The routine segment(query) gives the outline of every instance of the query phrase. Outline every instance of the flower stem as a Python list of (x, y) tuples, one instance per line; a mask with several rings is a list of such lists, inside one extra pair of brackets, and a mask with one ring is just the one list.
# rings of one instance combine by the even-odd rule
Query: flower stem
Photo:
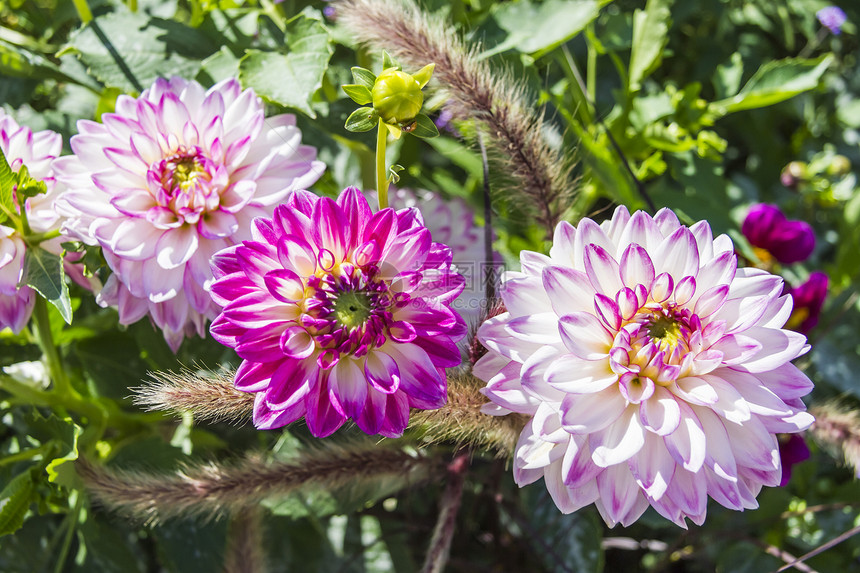
[(385, 167), (385, 161), (387, 134), (387, 129), (383, 121), (380, 120), (378, 124), (377, 144), (376, 153), (376, 167), (377, 189), (380, 210), (388, 207), (388, 199), (387, 195), (388, 181)]
[(55, 392), (62, 396), (69, 395), (75, 391), (72, 387), (64, 369), (51, 332), (46, 300), (40, 296), (36, 295), (33, 315), (35, 320), (37, 339), (46, 360), (50, 377), (53, 383)]
[(82, 22), (85, 24), (93, 20), (93, 16), (91, 11), (88, 5), (87, 0), (73, 0), (74, 5)]

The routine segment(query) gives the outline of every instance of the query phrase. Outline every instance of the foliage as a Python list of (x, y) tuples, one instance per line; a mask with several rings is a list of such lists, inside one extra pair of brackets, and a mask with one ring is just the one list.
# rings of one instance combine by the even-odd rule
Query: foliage
[[(826, 271), (832, 284), (819, 326), (809, 334), (814, 349), (798, 364), (816, 381), (813, 403), (838, 396), (851, 408), (859, 407), (860, 251), (860, 68), (857, 31), (860, 9), (845, 2), (848, 22), (839, 36), (823, 33), (814, 15), (824, 0), (694, 0), (520, 0), (514, 1), (432, 0), (426, 9), (481, 45), (475, 57), (523, 80), (536, 109), (543, 112), (542, 136), (566, 158), (576, 158), (578, 187), (563, 218), (575, 222), (585, 214), (601, 218), (611, 203), (635, 208), (670, 206), (686, 224), (706, 218), (716, 233), (729, 233), (749, 263), (762, 263), (738, 230), (749, 205), (767, 201), (814, 226), (819, 244), (809, 261), (775, 270), (796, 286), (815, 270)], [(28, 251), (23, 281), (41, 294), (31, 326), (20, 333), (0, 332), (0, 367), (45, 359), (49, 367), (40, 380), (0, 372), (0, 571), (194, 571), (224, 567), (228, 520), (171, 520), (155, 525), (126, 520), (92, 503), (75, 468), (79, 456), (118, 468), (171, 471), (183, 463), (231, 459), (249, 450), (279, 457), (311, 439), (301, 423), (282, 431), (258, 432), (247, 425), (198, 423), (142, 410), (128, 396), (153, 371), (177, 370), (184, 366), (215, 371), (237, 366), (237, 356), (208, 337), (187, 339), (175, 356), (147, 321), (119, 328), (115, 310), (98, 307), (91, 293), (62, 276), (63, 257), (40, 248), (37, 240)], [(264, 98), (272, 113), (296, 112), (305, 142), (316, 147), (328, 170), (313, 190), (333, 197), (345, 186), (374, 187), (373, 133), (378, 118), (368, 93), (385, 62), (356, 43), (333, 6), (304, 1), (102, 0), (92, 2), (89, 22), (85, 1), (23, 0), (0, 4), (0, 103), (21, 124), (62, 133), (66, 147), (79, 119), (99, 121), (121, 94), (137, 95), (158, 77), (182, 76), (209, 85), (232, 76)], [(813, 444), (813, 460), (796, 466), (789, 486), (764, 490), (758, 510), (733, 514), (711, 502), (707, 523), (684, 532), (651, 512), (631, 528), (607, 530), (591, 507), (569, 516), (559, 514), (540, 484), (517, 490), (504, 460), (478, 448), (473, 450), (448, 571), (771, 571), (856, 526), (859, 482), (824, 448)], [(442, 486), (395, 481), (370, 488), (307, 491), (265, 502), (262, 540), (272, 571), (418, 571), (434, 528)], [(464, 116), (440, 122), (448, 96), (436, 80), (428, 84), (418, 134), (391, 142), (381, 161), (404, 166), (398, 184), (462, 198), (483, 214), (482, 162), (474, 122)], [(545, 251), (547, 234), (509, 196), (493, 194), (495, 245), (512, 269), (521, 249)], [(815, 571), (851, 570), (860, 554), (860, 537), (855, 536), (807, 561)], [(5, 222), (29, 187), (27, 172), (13, 171), (0, 160), (0, 208)], [(417, 431), (402, 438), (403, 446), (449, 461), (454, 443), (428, 444)], [(84, 258), (90, 279), (104, 281), (108, 272), (95, 252)], [(348, 446), (355, 430), (347, 428), (330, 439)]]

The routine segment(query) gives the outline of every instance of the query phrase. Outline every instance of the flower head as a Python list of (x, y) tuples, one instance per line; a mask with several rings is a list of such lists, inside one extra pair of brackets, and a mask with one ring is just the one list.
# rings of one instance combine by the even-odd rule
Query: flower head
[(788, 220), (777, 206), (769, 204), (759, 204), (752, 207), (745, 219), (742, 226), (742, 232), (752, 245), (766, 252), (761, 254), (766, 258), (771, 256), (781, 263), (788, 264), (799, 262), (809, 257), (815, 246), (815, 235), (810, 225), (803, 221), (795, 220)]
[(793, 311), (786, 326), (801, 333), (806, 334), (816, 326), (827, 294), (829, 279), (825, 273), (818, 271), (811, 273), (807, 281), (795, 287), (787, 289), (793, 300)]
[[(28, 198), (25, 204), (29, 226), (34, 233), (42, 233), (54, 230), (59, 226), (59, 216), (54, 212), (52, 204), (61, 188), (55, 180), (51, 165), (52, 161), (60, 154), (62, 147), (62, 137), (57, 133), (48, 130), (35, 132), (26, 127), (18, 125), (14, 119), (0, 109), (0, 145), (12, 171), (17, 172), (24, 165), (32, 178), (45, 181), (47, 193)], [(0, 224), (0, 328), (8, 327), (16, 333), (20, 332), (31, 316), (36, 295), (29, 286), (18, 286), (22, 276), (26, 246), (22, 237), (13, 227)], [(58, 254), (61, 250), (60, 238), (41, 245)]]
[(834, 35), (841, 35), (842, 27), (847, 20), (847, 16), (843, 10), (837, 6), (827, 6), (817, 11), (816, 16), (820, 23)]
[(783, 434), (778, 436), (779, 449), (782, 468), (782, 476), (779, 484), (780, 488), (786, 486), (790, 480), (793, 466), (810, 458), (811, 453), (802, 434)]
[(508, 272), (501, 293), (508, 311), (484, 322), (477, 335), (489, 352), (474, 366), (474, 374), (489, 383), (483, 391), (492, 402), (484, 410), (491, 414), (522, 413), (532, 417), (521, 434), (514, 458), (514, 479), (522, 486), (543, 477), (556, 505), (567, 513), (594, 502), (608, 525), (633, 523), (649, 505), (674, 522), (684, 527), (686, 517), (700, 524), (705, 518), (707, 494), (726, 507), (739, 510), (756, 507), (756, 496), (763, 485), (777, 486), (782, 476), (776, 434), (801, 431), (813, 421), (799, 397), (809, 392), (813, 383), (789, 362), (809, 349), (804, 336), (781, 328), (791, 311), (791, 298), (782, 294), (782, 279), (755, 268), (738, 268), (731, 241), (725, 234), (714, 239), (706, 221), (687, 228), (668, 209), (661, 210), (655, 217), (619, 207), (610, 220), (599, 225), (584, 218), (576, 228), (563, 221), (556, 229), (549, 256), (526, 251), (521, 254), (522, 272)]
[(304, 416), (313, 436), (328, 436), (350, 418), (366, 433), (399, 436), (407, 425), (410, 408), (435, 409), (446, 402), (446, 369), (461, 363), (456, 341), (466, 333), (463, 320), (449, 305), (463, 289), (463, 278), (451, 270), (451, 249), (432, 240), (416, 209), (372, 211), (359, 190), (350, 187), (335, 200), (297, 191), (275, 211), (273, 219), (257, 218), (252, 225), (253, 239), (217, 253), (212, 262), (217, 279), (211, 288), (213, 300), (225, 308), (211, 326), (212, 337), (235, 349), (243, 362), (235, 377), (237, 389), (257, 393), (253, 421), (261, 430), (283, 426)]
[(198, 83), (175, 77), (170, 80), (159, 79), (137, 99), (122, 95), (117, 99), (116, 112), (103, 115), (102, 122), (80, 121), (71, 145), (75, 155), (58, 159), (54, 164), (59, 178), (70, 187), (56, 207), (68, 218), (63, 229), (88, 244), (101, 246), (113, 274), (98, 297), (102, 304), (118, 306), (121, 324), (130, 324), (148, 314), (175, 351), (186, 335), (204, 334), (205, 321), (218, 313), (206, 289), (213, 279), (208, 262), (213, 253), (250, 237), (250, 222), (256, 216), (269, 216), (293, 189), (304, 189), (316, 181), (324, 170), (313, 148), (301, 145), (301, 132), (296, 128), (294, 116), (286, 114), (265, 119), (263, 104), (251, 89), (243, 91), (236, 80), (226, 80), (206, 90)]

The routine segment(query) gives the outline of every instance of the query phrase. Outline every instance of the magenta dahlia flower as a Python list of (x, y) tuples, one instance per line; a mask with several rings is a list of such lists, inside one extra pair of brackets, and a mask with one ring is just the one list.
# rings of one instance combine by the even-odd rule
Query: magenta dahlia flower
[(312, 434), (319, 437), (330, 435), (350, 417), (365, 433), (399, 437), (407, 425), (410, 408), (435, 409), (446, 403), (446, 368), (459, 366), (461, 356), (455, 342), (465, 334), (465, 322), (450, 306), (463, 288), (463, 278), (451, 270), (452, 250), (432, 240), (416, 209), (383, 209), (373, 214), (362, 193), (351, 187), (334, 200), (299, 191), (275, 210), (274, 219), (258, 218), (253, 222), (253, 238), (214, 255), (213, 269), (217, 278), (210, 289), (214, 301), (225, 308), (211, 325), (212, 337), (235, 350), (242, 360), (234, 382), (239, 390), (257, 393), (253, 419), (260, 430), (284, 426), (304, 416)]
[(787, 485), (791, 478), (793, 466), (810, 458), (811, 454), (810, 450), (802, 434), (780, 434), (778, 438), (780, 457), (782, 468), (782, 477), (779, 486), (783, 487)]
[[(52, 172), (51, 163), (60, 153), (62, 148), (62, 137), (57, 133), (48, 130), (35, 132), (26, 127), (18, 125), (14, 119), (0, 109), (0, 145), (13, 172), (17, 172), (22, 165), (26, 166), (31, 177), (45, 181), (48, 193), (29, 198), (25, 204), (29, 226), (34, 233), (43, 233), (58, 229), (60, 217), (53, 211), (52, 204), (60, 190)], [(9, 327), (15, 334), (21, 331), (31, 316), (36, 295), (30, 287), (18, 286), (22, 276), (26, 246), (23, 239), (13, 227), (0, 224), (0, 328)], [(43, 248), (59, 254), (62, 250), (60, 246), (61, 238), (42, 243)]]
[(826, 274), (819, 271), (814, 271), (805, 282), (795, 287), (790, 287), (788, 291), (793, 300), (793, 312), (787, 323), (788, 327), (801, 333), (806, 334), (818, 324), (822, 308), (827, 295), (829, 280)]
[(769, 204), (757, 204), (751, 208), (742, 225), (742, 232), (754, 248), (763, 249), (766, 253), (760, 253), (764, 259), (774, 258), (780, 263), (789, 264), (803, 261), (810, 256), (815, 246), (815, 235), (810, 225), (803, 221), (797, 220), (788, 220), (777, 206)]
[(250, 228), (254, 216), (269, 216), (293, 189), (305, 189), (319, 178), (324, 168), (312, 147), (301, 145), (301, 133), (295, 125), (295, 117), (288, 114), (265, 118), (263, 102), (250, 89), (242, 91), (237, 80), (225, 80), (206, 90), (200, 84), (175, 77), (170, 80), (159, 79), (138, 98), (119, 96), (115, 113), (103, 114), (101, 123), (78, 121), (79, 134), (70, 139), (74, 155), (58, 159), (54, 164), (58, 178), (68, 186), (56, 208), (68, 218), (63, 230), (87, 244), (101, 245), (112, 274), (99, 296), (100, 304), (118, 306), (121, 324), (130, 324), (148, 314), (175, 351), (186, 335), (205, 334), (205, 321), (219, 312), (206, 290), (213, 279), (208, 260), (217, 251), (251, 237)]
[(527, 251), (521, 253), (522, 272), (508, 272), (501, 293), (507, 312), (485, 321), (477, 336), (489, 352), (474, 366), (474, 374), (488, 383), (483, 393), (492, 401), (483, 411), (496, 416), (514, 412), (531, 416), (516, 446), (513, 477), (520, 486), (543, 478), (555, 504), (566, 513), (594, 502), (608, 525), (633, 523), (650, 504), (662, 515), (683, 527), (687, 517), (699, 524), (705, 519), (707, 495), (731, 509), (754, 508), (762, 485), (777, 486), (782, 476), (776, 434), (803, 430), (813, 422), (800, 398), (811, 390), (812, 382), (789, 361), (809, 350), (804, 336), (781, 328), (791, 312), (791, 297), (782, 295), (782, 279), (755, 268), (738, 268), (731, 240), (725, 234), (714, 238), (706, 221), (687, 228), (666, 208), (653, 217), (619, 207), (611, 219), (600, 224), (584, 218), (576, 228), (563, 221), (556, 229), (549, 256)]

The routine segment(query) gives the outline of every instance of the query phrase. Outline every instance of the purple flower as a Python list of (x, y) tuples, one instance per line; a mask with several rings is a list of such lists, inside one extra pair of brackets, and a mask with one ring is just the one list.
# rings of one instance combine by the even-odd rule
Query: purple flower
[[(35, 132), (19, 124), (0, 108), (0, 146), (13, 172), (17, 172), (22, 166), (26, 166), (31, 177), (45, 181), (47, 193), (29, 198), (25, 203), (28, 223), (33, 232), (40, 233), (56, 230), (60, 224), (59, 217), (53, 209), (53, 203), (63, 187), (55, 181), (51, 162), (60, 154), (62, 147), (62, 137), (57, 133), (48, 130)], [(9, 327), (15, 334), (21, 331), (31, 316), (36, 295), (29, 286), (18, 286), (22, 278), (24, 261), (27, 247), (20, 233), (12, 226), (0, 225), (0, 328)], [(60, 243), (67, 239), (58, 238), (42, 243), (41, 247), (59, 255), (62, 251)]]
[(68, 218), (63, 229), (88, 245), (100, 245), (112, 273), (98, 299), (101, 304), (118, 306), (120, 324), (130, 324), (148, 314), (175, 351), (186, 336), (205, 333), (205, 322), (219, 312), (206, 290), (213, 279), (208, 263), (212, 253), (250, 237), (251, 219), (270, 215), (293, 189), (305, 189), (319, 178), (324, 168), (314, 148), (301, 145), (301, 133), (295, 125), (295, 117), (288, 114), (265, 118), (263, 102), (250, 90), (242, 90), (236, 79), (225, 80), (207, 90), (196, 82), (175, 77), (170, 80), (160, 79), (137, 98), (122, 95), (116, 101), (116, 113), (103, 114), (101, 123), (81, 120), (70, 144), (75, 155), (55, 160), (56, 176), (70, 188), (58, 201), (57, 209)]
[(847, 17), (844, 11), (840, 8), (836, 6), (828, 6), (819, 10), (816, 14), (816, 16), (822, 26), (826, 27), (833, 35), (840, 35), (842, 26), (847, 21)]
[(803, 221), (795, 220), (788, 220), (777, 206), (770, 204), (757, 204), (751, 208), (742, 225), (742, 232), (753, 246), (764, 250), (779, 262), (785, 264), (800, 262), (808, 258), (814, 249), (815, 245), (815, 235), (810, 225)]
[(234, 382), (239, 390), (257, 393), (253, 418), (259, 429), (278, 428), (304, 417), (313, 436), (329, 436), (350, 417), (365, 433), (399, 437), (407, 425), (410, 408), (437, 409), (447, 401), (445, 369), (461, 364), (456, 341), (466, 333), (463, 319), (449, 306), (465, 286), (462, 277), (451, 270), (452, 250), (432, 240), (416, 209), (383, 209), (373, 214), (363, 194), (353, 187), (342, 192), (337, 201), (297, 190), (275, 211), (273, 219), (257, 218), (252, 225), (253, 238), (215, 254), (212, 265), (217, 279), (211, 287), (212, 299), (224, 309), (210, 327), (213, 337), (234, 349), (243, 360)]
[(817, 325), (823, 304), (826, 298), (829, 280), (825, 273), (817, 271), (812, 273), (806, 281), (797, 287), (790, 287), (788, 291), (794, 301), (794, 308), (786, 326), (801, 333), (806, 334)]
[(810, 451), (802, 435), (796, 434), (780, 434), (778, 438), (780, 458), (782, 467), (782, 477), (779, 486), (782, 487), (786, 486), (790, 479), (792, 471), (792, 466), (806, 460), (810, 457)]
[(652, 216), (618, 207), (611, 219), (600, 224), (584, 218), (576, 228), (564, 221), (557, 226), (549, 256), (527, 251), (521, 253), (522, 272), (507, 272), (501, 293), (507, 311), (482, 323), (477, 336), (488, 351), (474, 366), (474, 375), (488, 382), (484, 392), (492, 402), (483, 408), (487, 414), (500, 415), (516, 412), (530, 417), (516, 447), (513, 465), (515, 481), (521, 486), (543, 479), (558, 508), (567, 514), (593, 502), (608, 525), (633, 523), (649, 507), (684, 528), (686, 517), (699, 525), (705, 520), (708, 495), (726, 508), (738, 510), (757, 508), (756, 496), (764, 485), (777, 486), (782, 476), (776, 434), (802, 431), (814, 421), (800, 398), (811, 390), (812, 382), (789, 361), (809, 351), (805, 336), (782, 328), (791, 308), (791, 298), (782, 294), (783, 279), (756, 268), (738, 268), (731, 239), (724, 235), (714, 238), (706, 221), (687, 228), (667, 208)]

